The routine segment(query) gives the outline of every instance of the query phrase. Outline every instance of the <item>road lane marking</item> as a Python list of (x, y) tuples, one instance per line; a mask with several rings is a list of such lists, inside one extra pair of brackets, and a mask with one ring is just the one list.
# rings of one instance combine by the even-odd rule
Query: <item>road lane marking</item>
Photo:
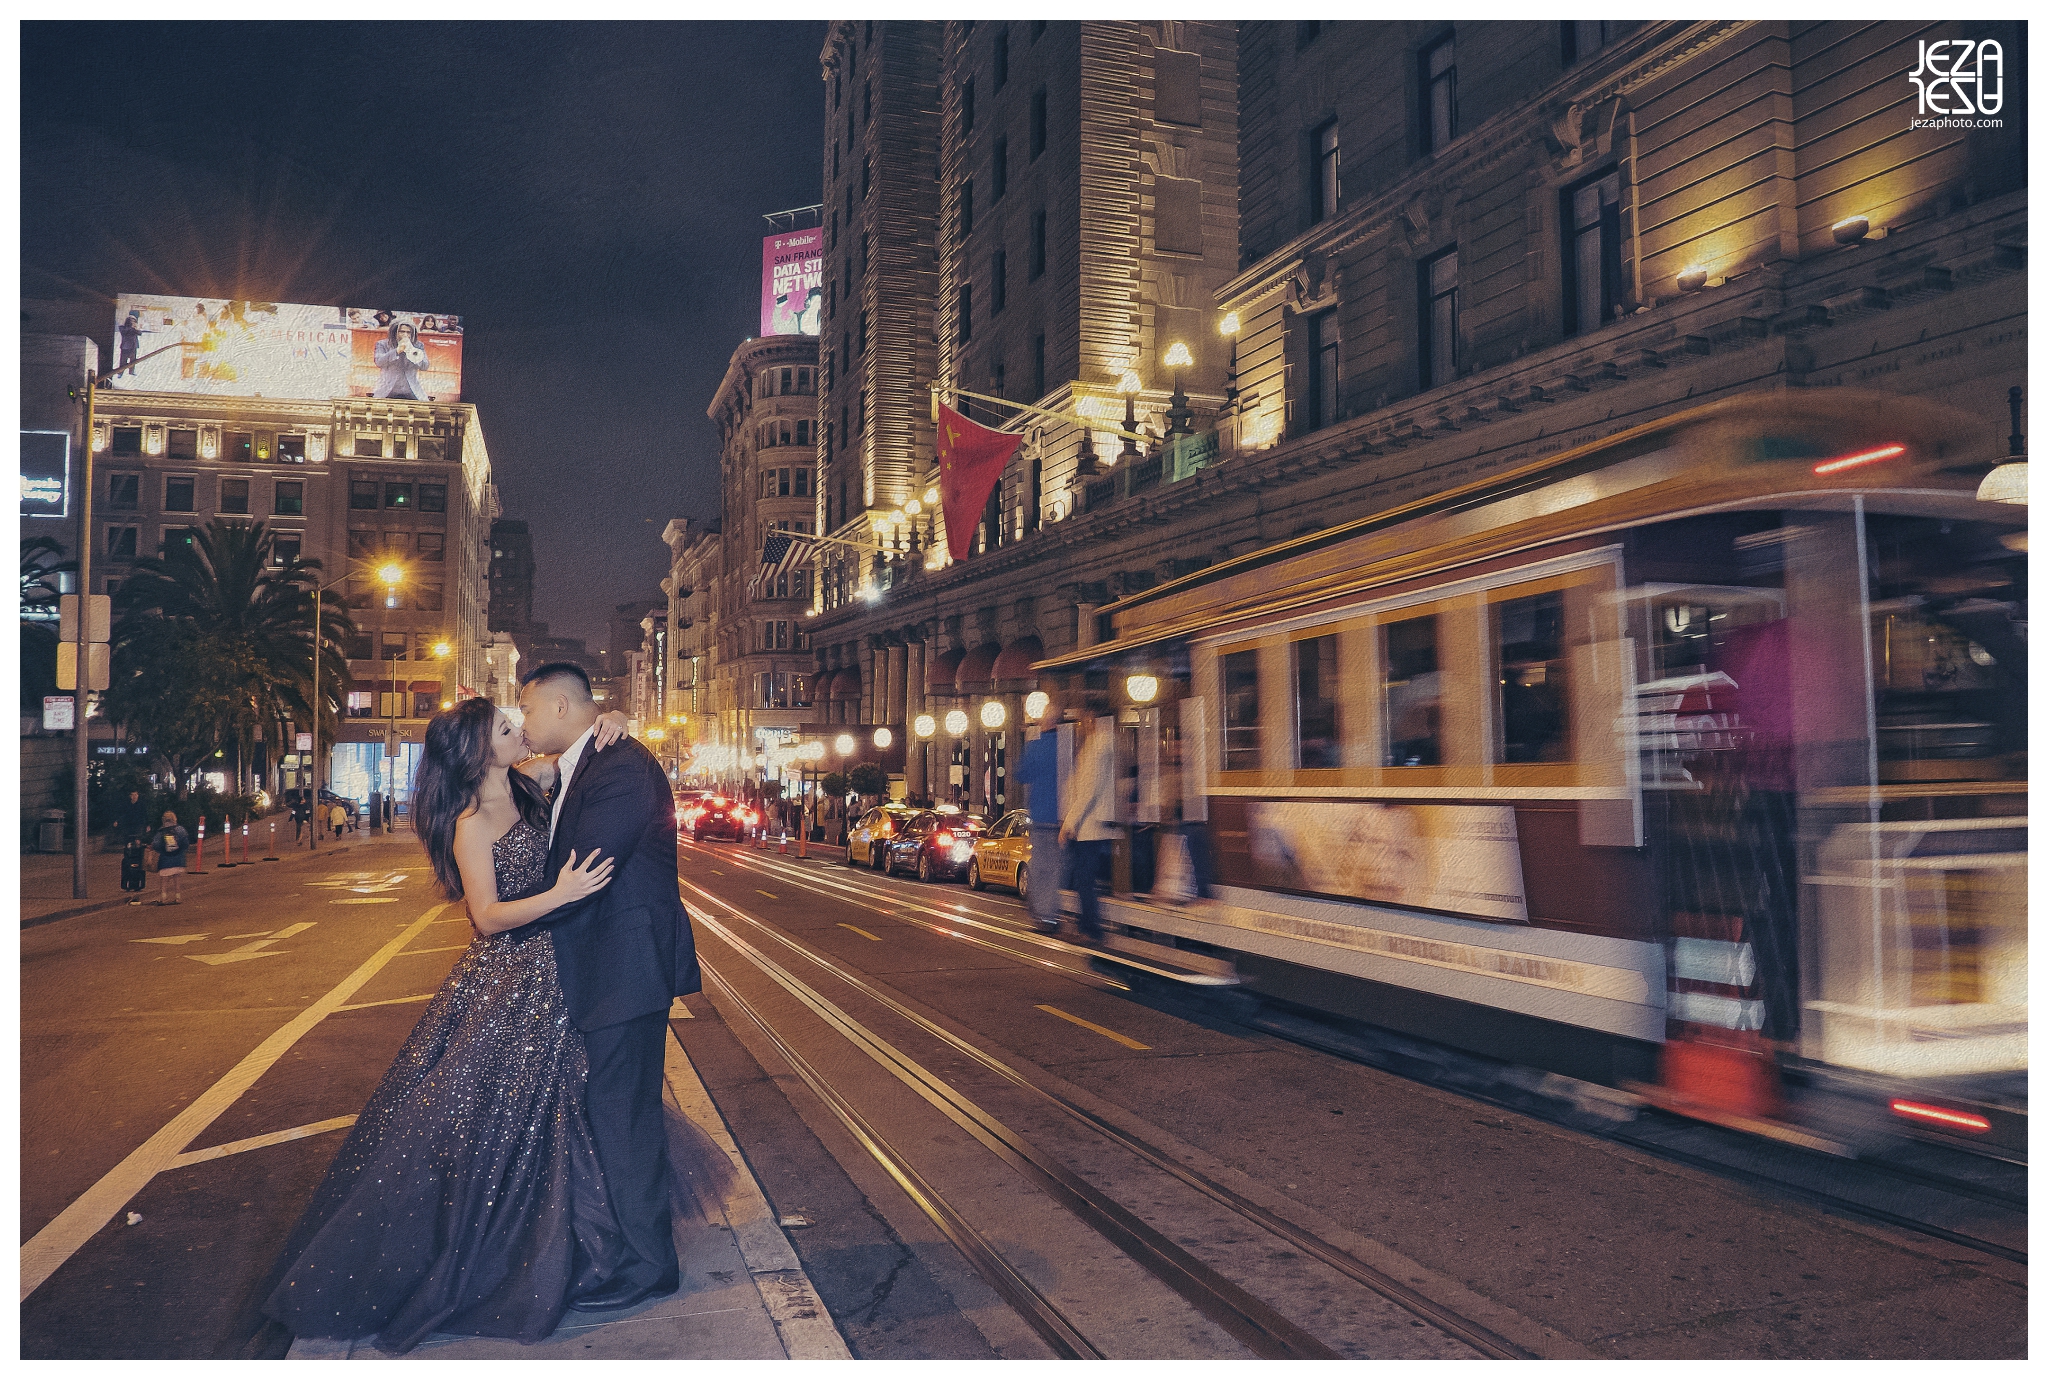
[(160, 1173), (307, 1033), (356, 993), (451, 903), (434, 905), (311, 1006), (272, 1035), (21, 1246), (20, 1300), (25, 1300)]
[(449, 952), (467, 949), (471, 945), (464, 944), (452, 946), (447, 946), (422, 950), (408, 950), (401, 956), (411, 956), (444, 952)]
[(757, 888), (755, 888), (756, 893), (770, 899), (780, 899), (773, 893)]
[(430, 993), (421, 995), (346, 1005), (335, 1008), (336, 1012), (353, 1011), (391, 1005), (430, 1001), (435, 994)]
[(181, 945), (193, 942), (206, 940), (209, 936), (204, 933), (136, 939), (129, 942), (138, 943), (176, 945)]
[(253, 932), (229, 936), (223, 936), (223, 940), (230, 940), (263, 937), (268, 937), (273, 933), (270, 931), (264, 931), (260, 932)]
[(331, 901), (330, 904), (341, 905), (371, 905), (396, 903), (399, 898), (393, 897), (353, 897)]
[(169, 1168), (182, 1168), (220, 1158), (353, 1126), (358, 1119), (356, 1115), (349, 1115), (299, 1127), (249, 1138), (179, 1155), (170, 1163)]
[(853, 932), (876, 942), (882, 942), (879, 937), (860, 927), (843, 922), (838, 922), (838, 927), (847, 929)]
[(1037, 1003), (1036, 1008), (1092, 1031), (1134, 1050), (1149, 1050), (1149, 1046), (1109, 1029), (1050, 1005)]

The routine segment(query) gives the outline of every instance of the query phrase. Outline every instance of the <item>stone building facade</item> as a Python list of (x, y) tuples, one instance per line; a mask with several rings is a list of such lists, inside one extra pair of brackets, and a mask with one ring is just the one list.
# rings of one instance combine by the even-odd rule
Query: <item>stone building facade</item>
[(814, 570), (805, 567), (755, 586), (763, 544), (773, 530), (814, 533), (819, 343), (810, 336), (774, 336), (747, 341), (736, 350), (708, 411), (721, 433), (721, 536), (727, 550), (712, 591), (717, 613), (712, 673), (718, 744), (735, 752), (756, 753), (762, 742), (787, 737), (806, 716), (815, 678), (804, 616), (812, 605)]
[[(1125, 296), (1099, 316), (1083, 247), (1074, 248), (1071, 381), (1040, 396), (1088, 409), (1116, 364), (1137, 362), (1140, 420), (1159, 424), (1158, 321), (1224, 374), (1186, 381), (1196, 432), (1214, 430), (1215, 461), (1176, 478), (1155, 451), (1076, 478), (1078, 433), (1028, 435), (1004, 488), (998, 538), (955, 566), (904, 558), (862, 598), (829, 582), (811, 632), (838, 721), (901, 725), (929, 712), (941, 723), (928, 768), (912, 753), (908, 789), (943, 795), (951, 764), (974, 805), (997, 807), (996, 766), (1041, 659), (1097, 641), (1102, 604), (1237, 554), (1392, 506), (1718, 398), (1841, 385), (1935, 396), (1984, 419), (1956, 452), (1994, 458), (2004, 447), (2006, 389), (2025, 382), (2024, 78), (2007, 81), (2003, 129), (1914, 127), (1916, 45), (1939, 38), (1991, 39), (2022, 52), (2014, 25), (1840, 21), (1252, 23), (1232, 26), (1093, 24), (949, 24), (945, 44), (937, 377), (998, 394), (980, 315), (986, 271), (984, 195), (988, 153), (960, 134), (964, 83), (973, 80), (976, 131), (1010, 128), (985, 95), (1003, 33), (1028, 147), (1043, 108), (1048, 185), (1077, 188), (1076, 223), (1120, 228)], [(1212, 237), (1206, 149), (1212, 103), (1230, 122), (1232, 203), (1213, 208), (1230, 271), (1166, 291), (1157, 217), (1162, 181), (1199, 167), (1204, 250)], [(1088, 133), (1107, 96), (1089, 85), (1090, 63), (1113, 52), (1137, 129), (1122, 165), (1139, 213), (1119, 221), (1099, 196), (1114, 140)], [(1160, 115), (1159, 53), (1196, 54), (1201, 139)], [(1071, 139), (1063, 146), (1055, 84), (1018, 60), (1034, 41), (1072, 46)], [(1013, 487), (1039, 492), (1038, 523), (1009, 526)], [(972, 283), (973, 332), (960, 340), (957, 288)], [(974, 228), (958, 230), (967, 178), (976, 182)], [(1036, 196), (1013, 172), (1003, 200), (1030, 207)], [(953, 709), (969, 722), (956, 738), (943, 729)], [(1163, 200), (1184, 207), (1193, 194), (1168, 185)], [(1122, 346), (1104, 322), (1122, 312)]]
[(662, 592), (668, 596), (668, 628), (667, 711), (683, 719), (671, 735), (686, 756), (700, 747), (716, 745), (719, 716), (715, 695), (718, 648), (718, 597), (721, 589), (725, 555), (721, 519), (702, 524), (686, 517), (669, 521), (662, 535), (669, 552), (669, 574), (662, 580)]

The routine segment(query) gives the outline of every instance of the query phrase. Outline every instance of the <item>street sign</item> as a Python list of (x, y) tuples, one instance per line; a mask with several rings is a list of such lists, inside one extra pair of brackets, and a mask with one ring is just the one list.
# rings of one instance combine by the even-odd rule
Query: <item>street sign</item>
[[(88, 627), (86, 640), (90, 643), (104, 643), (110, 640), (111, 597), (107, 595), (88, 595), (87, 599)], [(78, 595), (59, 595), (60, 641), (74, 644), (78, 637)]]
[(45, 731), (66, 731), (74, 728), (75, 716), (75, 698), (70, 696), (44, 696), (43, 701), (42, 726)]
[[(104, 691), (110, 687), (110, 659), (108, 643), (91, 641), (88, 645), (88, 691)], [(57, 684), (59, 689), (77, 689), (77, 642), (67, 641), (59, 644), (57, 664)]]
[(299, 752), (310, 752), (313, 746), (312, 741), (312, 734), (308, 732), (300, 732), (295, 735), (295, 750)]

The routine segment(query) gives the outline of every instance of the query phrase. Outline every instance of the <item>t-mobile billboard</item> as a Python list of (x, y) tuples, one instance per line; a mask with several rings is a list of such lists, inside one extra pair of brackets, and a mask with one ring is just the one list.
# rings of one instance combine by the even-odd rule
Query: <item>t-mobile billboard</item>
[(459, 316), (378, 309), (132, 294), (117, 297), (115, 338), (117, 362), (102, 385), (119, 390), (161, 391), (226, 396), (308, 399), (359, 397), (455, 402), (461, 397), (462, 322)]
[(824, 233), (820, 227), (768, 236), (763, 245), (761, 332), (763, 336), (804, 334), (819, 335), (821, 330), (821, 301), (819, 290), (822, 282)]

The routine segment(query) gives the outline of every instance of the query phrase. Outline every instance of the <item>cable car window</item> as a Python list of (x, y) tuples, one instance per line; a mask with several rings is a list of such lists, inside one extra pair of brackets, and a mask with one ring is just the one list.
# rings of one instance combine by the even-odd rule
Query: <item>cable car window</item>
[(1498, 693), (1499, 761), (1506, 763), (1539, 763), (1571, 760), (1564, 641), (1565, 595), (1559, 590), (1499, 603), (1493, 610)]
[(1255, 648), (1226, 654), (1222, 657), (1224, 714), (1223, 770), (1257, 770), (1262, 765), (1259, 732), (1258, 652)]
[(1441, 764), (1441, 681), (1438, 658), (1438, 620), (1433, 614), (1384, 625), (1382, 653), (1383, 679), (1381, 688), (1387, 739), (1383, 765), (1390, 767), (1433, 766)]
[(1296, 691), (1296, 765), (1302, 769), (1331, 768), (1341, 766), (1337, 724), (1337, 639), (1333, 634), (1300, 640), (1294, 643)]

